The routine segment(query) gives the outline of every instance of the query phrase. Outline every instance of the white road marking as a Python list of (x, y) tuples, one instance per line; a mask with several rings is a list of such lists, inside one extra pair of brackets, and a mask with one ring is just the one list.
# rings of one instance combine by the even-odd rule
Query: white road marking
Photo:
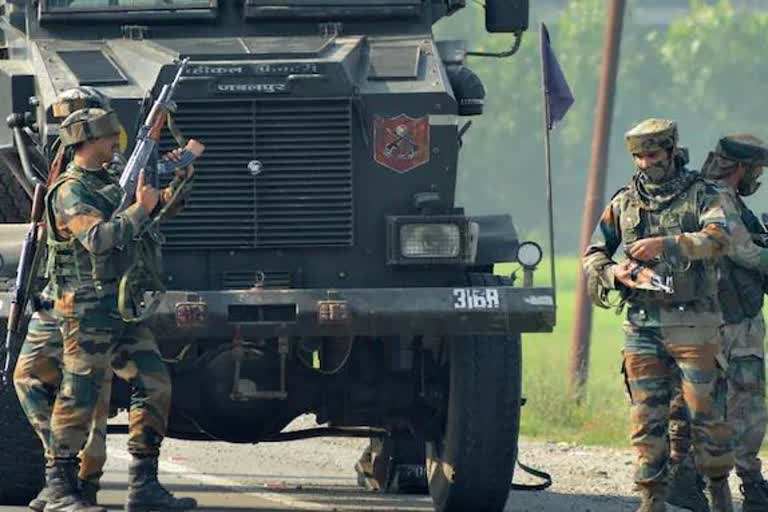
[[(232, 480), (212, 475), (203, 474), (198, 471), (180, 464), (161, 460), (159, 466), (161, 471), (175, 474), (206, 485), (233, 488), (243, 487), (242, 483)], [(275, 502), (286, 506), (310, 510), (327, 510), (328, 507), (315, 503), (307, 502), (284, 495), (270, 492), (249, 492), (243, 494), (261, 499)], [(108, 456), (127, 461), (131, 461), (132, 457), (127, 451), (109, 446), (108, 451)], [(335, 507), (341, 509), (344, 507)]]

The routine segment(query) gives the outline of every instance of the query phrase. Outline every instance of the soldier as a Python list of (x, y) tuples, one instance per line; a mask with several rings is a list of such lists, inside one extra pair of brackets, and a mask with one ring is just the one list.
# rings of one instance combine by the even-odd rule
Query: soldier
[[(766, 430), (768, 419), (766, 408), (765, 352), (764, 348), (765, 326), (762, 313), (765, 276), (768, 272), (768, 252), (765, 228), (740, 197), (751, 195), (757, 190), (764, 166), (768, 165), (768, 149), (761, 140), (753, 136), (740, 134), (723, 137), (709, 156), (701, 172), (708, 179), (716, 180), (728, 202), (732, 204), (728, 217), (728, 224), (731, 235), (731, 248), (728, 256), (721, 259), (718, 287), (720, 303), (725, 323), (722, 329), (723, 351), (728, 361), (728, 394), (727, 399), (728, 421), (735, 433), (734, 451), (736, 471), (742, 482), (741, 491), (744, 497), (743, 512), (768, 511), (768, 485), (761, 473), (761, 462), (758, 455)], [(690, 441), (690, 429), (685, 405), (678, 395), (673, 401), (671, 415), (676, 419), (671, 426), (670, 446), (673, 456), (672, 483), (668, 503), (694, 510), (705, 510), (697, 493), (696, 477), (688, 456)]]
[[(106, 168), (118, 146), (120, 125), (114, 112), (98, 109), (84, 109), (73, 113), (62, 123), (60, 133), (63, 145), (74, 150), (74, 158), (63, 175), (52, 184), (46, 199), (48, 230), (48, 258), (47, 271), (50, 280), (43, 295), (54, 298), (53, 315), (63, 336), (63, 365), (60, 390), (54, 404), (50, 425), (46, 479), (48, 491), (46, 512), (94, 511), (103, 509), (90, 506), (83, 500), (77, 485), (78, 451), (84, 445), (96, 409), (97, 417), (105, 417), (108, 404), (98, 398), (108, 373), (111, 359), (117, 373), (133, 386), (128, 449), (135, 456), (130, 466), (130, 487), (126, 510), (182, 510), (196, 507), (195, 501), (188, 498), (176, 499), (157, 482), (157, 458), (167, 422), (170, 400), (170, 379), (150, 331), (142, 326), (122, 323), (117, 312), (117, 280), (120, 276), (120, 248), (130, 248), (136, 235), (146, 228), (163, 194), (141, 182), (135, 203), (113, 220), (111, 214), (123, 195), (115, 177)], [(26, 393), (27, 387), (19, 386), (18, 373), (15, 377), (21, 402), (32, 419), (42, 408), (40, 393)]]
[[(666, 120), (648, 119), (626, 133), (626, 143), (637, 170), (629, 185), (614, 196), (603, 213), (583, 260), (590, 296), (597, 305), (608, 308), (607, 295), (610, 290), (620, 290), (628, 309), (624, 326), (625, 338), (623, 369), (631, 401), (631, 441), (637, 453), (635, 480), (643, 499), (638, 512), (666, 511), (669, 406), (675, 372), (682, 374), (684, 397), (691, 412), (693, 444), (699, 469), (706, 476), (712, 510), (716, 512), (731, 512), (732, 504), (727, 478), (733, 464), (729, 428), (724, 419), (724, 399), (719, 398), (722, 393), (719, 328), (721, 317), (716, 298), (716, 260), (728, 250), (729, 242), (726, 219), (717, 188), (680, 164), (676, 123)], [(628, 259), (620, 263), (613, 260), (613, 255), (623, 243)]]
[[(21, 401), (33, 428), (41, 439), (45, 452), (49, 457), (50, 418), (55, 395), (60, 383), (63, 352), (62, 338), (56, 319), (52, 317), (49, 310), (52, 305), (52, 297), (40, 297), (36, 299), (39, 306), (32, 316), (28, 325), (27, 334), (16, 365), (14, 380), (18, 395), (26, 399)], [(87, 442), (80, 455), (81, 463), (79, 478), (81, 491), (85, 502), (95, 505), (100, 480), (106, 460), (106, 426), (111, 392), (112, 374), (108, 371), (100, 392), (96, 412)], [(63, 92), (52, 105), (52, 116), (60, 122), (74, 111), (84, 108), (98, 108), (109, 109), (109, 99), (91, 87), (77, 87)], [(44, 486), (39, 495), (29, 505), (30, 510), (42, 512), (47, 502), (48, 488)], [(61, 146), (58, 138), (46, 152), (49, 161), (54, 160)], [(112, 165), (108, 170), (118, 175), (121, 169)]]

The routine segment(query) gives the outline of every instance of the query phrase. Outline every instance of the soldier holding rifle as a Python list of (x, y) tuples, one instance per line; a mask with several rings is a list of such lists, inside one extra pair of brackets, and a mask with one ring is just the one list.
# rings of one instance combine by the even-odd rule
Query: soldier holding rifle
[[(151, 332), (139, 323), (123, 321), (118, 303), (118, 284), (123, 276), (126, 258), (131, 259), (134, 246), (180, 196), (193, 172), (191, 166), (177, 173), (175, 185), (161, 192), (148, 185), (138, 167), (128, 168), (134, 175), (127, 178), (135, 184), (127, 191), (136, 193), (127, 198), (116, 177), (108, 168), (118, 148), (120, 125), (113, 111), (92, 108), (76, 111), (62, 123), (60, 131), (62, 146), (72, 153), (73, 158), (62, 175), (51, 184), (46, 200), (46, 219), (48, 226), (48, 254), (46, 273), (49, 279), (44, 295), (53, 298), (52, 316), (63, 336), (63, 364), (60, 388), (54, 404), (48, 433), (45, 508), (49, 512), (91, 511), (102, 510), (83, 498), (77, 482), (78, 452), (85, 442), (93, 420), (107, 415), (108, 397), (101, 394), (112, 363), (117, 374), (132, 383), (133, 393), (130, 415), (129, 451), (134, 457), (129, 469), (130, 483), (127, 511), (183, 510), (196, 507), (194, 499), (176, 499), (157, 482), (157, 457), (166, 426), (170, 404), (170, 379)], [(21, 401), (34, 426), (40, 427), (47, 411), (41, 402), (41, 386), (37, 386), (46, 376), (30, 375), (31, 360), (17, 366), (16, 383)], [(158, 136), (166, 113), (154, 108), (154, 117), (147, 122), (155, 127), (154, 136)], [(169, 155), (172, 160), (189, 159), (179, 150)], [(137, 162), (141, 169), (149, 166), (145, 158)]]
[[(733, 464), (730, 429), (724, 419), (723, 381), (719, 331), (721, 316), (717, 300), (716, 262), (730, 248), (726, 216), (717, 188), (680, 164), (676, 123), (667, 120), (648, 119), (626, 133), (626, 143), (637, 170), (628, 186), (617, 193), (602, 214), (583, 260), (590, 296), (597, 305), (608, 308), (607, 295), (610, 290), (621, 290), (627, 307), (623, 369), (631, 401), (631, 441), (637, 453), (635, 480), (643, 499), (638, 512), (666, 511), (669, 407), (677, 371), (682, 375), (684, 397), (691, 414), (693, 444), (697, 462), (710, 490), (710, 504), (714, 512), (728, 512), (732, 508), (727, 479)], [(672, 285), (668, 292), (653, 289), (654, 273)], [(618, 263), (612, 258), (623, 242), (631, 259)]]

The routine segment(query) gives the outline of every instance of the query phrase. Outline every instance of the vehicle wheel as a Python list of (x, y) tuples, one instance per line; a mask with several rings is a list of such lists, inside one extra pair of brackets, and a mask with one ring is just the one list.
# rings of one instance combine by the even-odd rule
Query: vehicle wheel
[(24, 223), (29, 222), (31, 206), (31, 201), (4, 162), (0, 159), (0, 223)]
[[(13, 385), (0, 391), (0, 455), (0, 505), (25, 505), (35, 497), (44, 484), (44, 460), (42, 444), (32, 429), (19, 403)], [(0, 329), (3, 344), (5, 340), (5, 326)], [(12, 371), (18, 354), (18, 347), (13, 360)], [(4, 363), (4, 349), (0, 351)]]
[[(430, 492), (437, 512), (454, 512), (471, 510), (475, 512), (501, 512), (507, 500), (516, 460), (520, 418), (522, 378), (521, 340), (519, 334), (505, 336), (465, 336), (446, 339), (447, 361), (448, 401), (442, 436), (427, 443), (427, 468)], [(501, 282), (488, 275), (481, 283), (471, 278), (471, 284), (491, 286)]]

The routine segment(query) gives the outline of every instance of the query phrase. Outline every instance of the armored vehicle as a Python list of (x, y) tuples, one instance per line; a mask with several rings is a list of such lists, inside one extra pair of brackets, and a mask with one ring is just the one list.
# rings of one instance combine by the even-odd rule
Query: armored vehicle
[[(125, 145), (130, 148), (145, 100), (173, 78), (178, 58), (191, 59), (175, 94), (174, 124), (185, 136), (202, 141), (208, 148), (196, 165), (195, 186), (184, 214), (164, 224), (163, 262), (167, 291), (149, 321), (174, 379), (169, 437), (249, 443), (325, 435), (367, 437), (419, 447), (436, 511), (503, 510), (516, 461), (521, 402), (521, 333), (551, 331), (555, 316), (553, 289), (533, 286), (532, 274), (542, 255), (536, 243), (519, 241), (510, 215), (468, 216), (455, 200), (459, 153), (467, 116), (482, 114), (485, 91), (480, 78), (465, 64), (469, 53), (461, 41), (435, 41), (433, 23), (464, 8), (464, 0), (12, 0), (5, 5), (1, 23), (5, 41), (1, 80), (14, 137), (0, 152), (3, 273), (12, 279), (29, 209), (30, 177), (48, 172), (39, 148), (56, 137), (57, 127), (50, 106), (59, 92), (75, 86), (91, 86), (108, 96), (125, 126)], [(0, 399), (0, 504), (23, 503), (41, 486), (43, 457), (10, 389)], [(486, 0), (486, 27), (519, 43), (528, 24), (527, 0)], [(495, 262), (521, 262), (525, 276), (522, 283), (492, 274)], [(281, 432), (301, 413), (314, 413), (321, 427), (307, 431)], [(112, 407), (126, 408), (131, 390), (116, 382)], [(377, 476), (390, 479), (399, 458), (394, 448)], [(8, 317), (10, 293), (0, 295), (0, 316)], [(170, 133), (163, 140), (164, 149), (175, 147)]]

